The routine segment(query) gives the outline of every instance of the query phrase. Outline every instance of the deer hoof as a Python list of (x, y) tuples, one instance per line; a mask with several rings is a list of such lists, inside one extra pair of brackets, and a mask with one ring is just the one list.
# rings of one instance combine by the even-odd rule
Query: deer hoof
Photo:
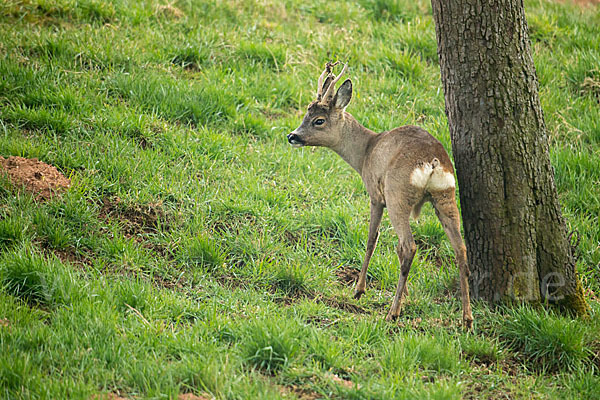
[(473, 320), (472, 318), (464, 318), (463, 321), (463, 325), (464, 329), (468, 331), (472, 330), (472, 326)]
[(397, 320), (398, 319), (398, 315), (393, 315), (390, 313), (388, 313), (385, 320), (389, 322), (392, 322)]
[(355, 290), (353, 296), (354, 299), (360, 299), (361, 297), (365, 292), (364, 290)]

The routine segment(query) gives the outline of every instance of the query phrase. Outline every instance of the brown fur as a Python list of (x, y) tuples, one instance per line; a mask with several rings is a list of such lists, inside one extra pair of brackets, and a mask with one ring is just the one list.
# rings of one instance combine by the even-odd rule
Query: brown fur
[[(410, 229), (409, 220), (411, 214), (417, 215), (425, 201), (431, 202), (453, 247), (459, 267), (464, 326), (469, 330), (473, 320), (470, 304), (468, 282), (469, 269), (467, 264), (466, 251), (460, 232), (460, 219), (456, 203), (452, 163), (442, 144), (425, 130), (415, 126), (404, 126), (379, 134), (374, 133), (357, 122), (345, 109), (351, 99), (352, 85), (350, 80), (345, 80), (333, 98), (311, 103), (301, 125), (287, 137), (291, 144), (305, 146), (321, 146), (330, 148), (338, 154), (360, 174), (370, 197), (371, 216), (366, 254), (354, 293), (355, 298), (360, 298), (366, 287), (366, 274), (370, 259), (376, 246), (383, 208), (387, 207), (392, 224), (399, 239), (397, 250), (401, 268), (401, 273), (392, 305), (386, 319), (391, 320), (399, 317), (402, 298), (406, 291), (406, 281), (416, 250), (416, 246)], [(451, 186), (439, 188), (429, 185), (415, 186), (410, 179), (415, 169), (425, 168), (421, 180), (427, 183), (434, 170), (444, 178), (446, 173), (452, 174)], [(326, 120), (321, 126), (314, 123), (319, 119)]]

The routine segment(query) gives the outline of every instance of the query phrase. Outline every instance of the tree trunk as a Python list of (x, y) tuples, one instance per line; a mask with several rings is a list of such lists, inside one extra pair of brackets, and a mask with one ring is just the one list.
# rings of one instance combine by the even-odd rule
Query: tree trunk
[(444, 86), (446, 107), (458, 180), (467, 252), (471, 270), (470, 285), (473, 298), (497, 302), (512, 299), (534, 302), (546, 301), (558, 304), (581, 315), (587, 313), (587, 307), (575, 268), (575, 260), (558, 200), (549, 154), (547, 132), (539, 100), (537, 78), (533, 62), (522, 0), (501, 0), (493, 2), (482, 0), (432, 0), (442, 81)]

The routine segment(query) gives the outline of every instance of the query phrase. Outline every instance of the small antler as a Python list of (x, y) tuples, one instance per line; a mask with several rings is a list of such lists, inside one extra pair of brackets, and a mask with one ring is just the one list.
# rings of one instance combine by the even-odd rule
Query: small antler
[[(332, 74), (333, 78), (324, 95), (322, 96), (323, 102), (328, 103), (331, 99), (329, 98), (333, 96), (333, 88), (334, 90), (336, 84), (344, 73), (346, 72), (347, 68), (347, 63), (345, 63), (343, 68), (339, 75), (336, 76)], [(338, 64), (339, 62), (336, 63), (331, 66)]]
[(318, 80), (317, 97), (317, 101), (320, 101), (322, 97), (323, 89), (323, 83), (325, 78), (329, 73), (327, 66), (320, 76)]
[(317, 97), (317, 101), (321, 101), (323, 93), (324, 88), (323, 85), (327, 78), (332, 75), (331, 71), (333, 67), (339, 64), (339, 61), (338, 61), (334, 63), (330, 61), (328, 62), (327, 62), (324, 70), (320, 76), (318, 80)]

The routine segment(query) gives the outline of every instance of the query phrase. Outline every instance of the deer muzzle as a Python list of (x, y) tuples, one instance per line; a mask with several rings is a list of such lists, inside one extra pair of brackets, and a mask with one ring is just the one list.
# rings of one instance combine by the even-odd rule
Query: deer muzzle
[(297, 147), (302, 147), (304, 144), (304, 142), (294, 131), (287, 136), (288, 141), (292, 146)]

